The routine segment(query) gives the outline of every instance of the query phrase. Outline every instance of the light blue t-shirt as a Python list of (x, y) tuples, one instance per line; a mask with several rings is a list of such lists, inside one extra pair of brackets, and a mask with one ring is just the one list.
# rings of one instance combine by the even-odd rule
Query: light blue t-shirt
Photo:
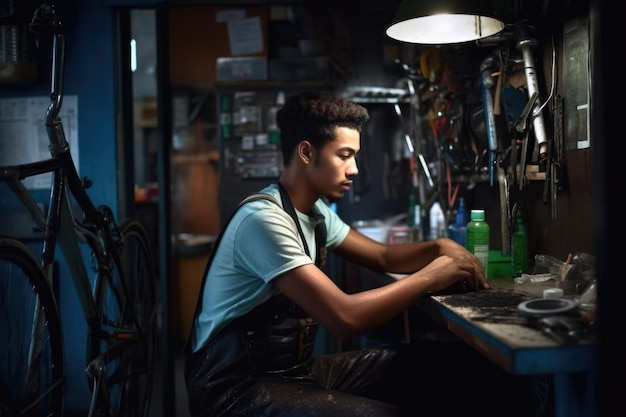
[[(245, 314), (279, 292), (270, 282), (282, 273), (313, 262), (316, 256), (315, 233), (316, 219), (296, 210), (311, 256), (307, 255), (295, 224), (290, 215), (283, 209), (279, 188), (275, 183), (260, 191), (273, 197), (279, 204), (263, 199), (246, 203), (236, 213), (228, 225), (217, 248), (205, 282), (202, 297), (202, 310), (197, 318), (191, 338), (192, 351), (197, 351), (214, 335), (234, 319)], [(327, 231), (326, 247), (331, 250), (338, 246), (345, 238), (349, 231), (349, 226), (320, 199), (315, 205), (319, 213), (323, 215)]]

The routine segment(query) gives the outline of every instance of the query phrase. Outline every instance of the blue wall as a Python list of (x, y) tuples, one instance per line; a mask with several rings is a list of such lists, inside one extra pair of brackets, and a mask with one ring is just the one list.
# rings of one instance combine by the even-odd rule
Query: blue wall
[[(80, 174), (93, 180), (94, 184), (89, 193), (96, 205), (107, 204), (117, 213), (118, 197), (118, 177), (116, 137), (116, 93), (115, 76), (116, 48), (114, 44), (114, 25), (113, 10), (97, 1), (67, 1), (57, 2), (57, 12), (66, 29), (66, 62), (65, 95), (78, 95), (78, 129)], [(69, 276), (63, 273), (66, 269), (61, 261), (60, 291), (59, 296), (65, 338), (67, 379), (66, 396), (66, 409), (71, 410), (87, 410), (89, 405), (90, 394), (85, 373), (86, 326)], [(0, 85), (0, 98), (31, 96), (48, 96), (50, 86), (50, 43), (42, 41), (39, 53), (41, 61), (41, 82), (35, 85), (21, 86)], [(16, 204), (8, 198), (6, 188), (0, 188), (0, 215), (14, 209)], [(38, 190), (36, 197), (38, 201), (46, 201), (49, 193)], [(0, 137), (0, 141), (12, 141), (16, 138)]]

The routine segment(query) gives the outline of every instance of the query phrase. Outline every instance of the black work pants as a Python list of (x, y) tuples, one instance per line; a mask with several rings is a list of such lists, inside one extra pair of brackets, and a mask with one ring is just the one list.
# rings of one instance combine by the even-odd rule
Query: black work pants
[(408, 344), (389, 345), (316, 357), (298, 367), (274, 373), (258, 372), (249, 365), (241, 336), (236, 332), (225, 332), (216, 341), (200, 351), (186, 356), (185, 373), (191, 417), (228, 416), (350, 417), (441, 416), (477, 415), (484, 417), (525, 417), (538, 415), (532, 378), (511, 376), (498, 368), (461, 341), (421, 341)]

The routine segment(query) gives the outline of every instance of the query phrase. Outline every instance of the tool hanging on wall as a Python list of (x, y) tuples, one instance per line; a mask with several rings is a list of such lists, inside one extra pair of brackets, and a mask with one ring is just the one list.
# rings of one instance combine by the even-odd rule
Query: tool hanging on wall
[(509, 226), (509, 218), (511, 217), (510, 210), (509, 187), (509, 183), (503, 167), (499, 162), (497, 165), (497, 172), (499, 188), (500, 213), (501, 233), (501, 250), (502, 254), (507, 255), (511, 253), (511, 238)]
[(402, 111), (398, 103), (394, 103), (394, 110), (400, 121), (400, 123), (404, 132), (405, 142), (410, 153), (414, 155), (419, 162), (420, 167), (421, 167), (430, 187), (434, 187), (434, 182), (428, 166), (425, 159), (423, 154), (417, 149), (415, 141), (410, 134), (407, 126), (406, 125)]
[(494, 177), (497, 146), (497, 140), (493, 99), (491, 92), (491, 88), (495, 85), (493, 77), (494, 68), (499, 67), (497, 51), (497, 48), (493, 53), (489, 54), (482, 62), (480, 66), (480, 71), (482, 92), (483, 102), (485, 113), (486, 126), (488, 142), (489, 156), (488, 168), (489, 172), (489, 180), (490, 186), (494, 186)]
[(552, 65), (551, 88), (548, 98), (542, 107), (546, 105), (551, 100), (553, 100), (553, 134), (552, 138), (548, 138), (548, 156), (546, 160), (546, 176), (544, 184), (544, 189), (543, 202), (546, 203), (550, 202), (552, 219), (556, 219), (557, 213), (557, 196), (560, 179), (560, 167), (563, 161), (562, 156), (563, 130), (562, 126), (563, 120), (563, 106), (562, 97), (558, 96), (554, 98), (554, 91), (556, 83), (556, 45), (554, 39), (552, 39)]
[[(539, 89), (538, 80), (533, 52), (533, 50), (537, 45), (537, 40), (528, 36), (527, 32), (531, 28), (523, 26), (519, 26), (517, 35), (518, 39), (516, 45), (517, 49), (522, 53), (527, 90), (530, 99), (535, 93), (539, 95)], [(545, 161), (548, 153), (548, 140), (543, 117), (539, 103), (535, 103), (532, 109), (532, 120), (533, 130), (535, 137), (535, 141), (538, 147), (539, 161)]]
[(529, 133), (528, 118), (536, 103), (538, 93), (534, 92), (531, 96), (521, 113), (515, 124), (515, 130), (518, 132), (523, 134), (522, 145), (520, 160), (520, 171), (518, 176), (519, 182), (519, 190), (521, 191), (524, 187), (526, 183), (526, 165), (529, 141)]
[(564, 150), (563, 114), (563, 96), (557, 95), (554, 101), (553, 111), (554, 117), (554, 136), (553, 149), (554, 147), (551, 175), (551, 214), (553, 220), (557, 218), (557, 199), (558, 189), (563, 186), (561, 179), (562, 170), (565, 164), (565, 159), (563, 154)]

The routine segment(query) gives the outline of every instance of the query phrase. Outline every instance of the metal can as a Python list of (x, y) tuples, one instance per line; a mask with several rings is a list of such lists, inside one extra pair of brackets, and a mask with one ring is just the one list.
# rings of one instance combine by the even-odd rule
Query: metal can
[(398, 244), (409, 243), (415, 241), (413, 230), (407, 226), (393, 226), (389, 228), (388, 237), (388, 244)]

